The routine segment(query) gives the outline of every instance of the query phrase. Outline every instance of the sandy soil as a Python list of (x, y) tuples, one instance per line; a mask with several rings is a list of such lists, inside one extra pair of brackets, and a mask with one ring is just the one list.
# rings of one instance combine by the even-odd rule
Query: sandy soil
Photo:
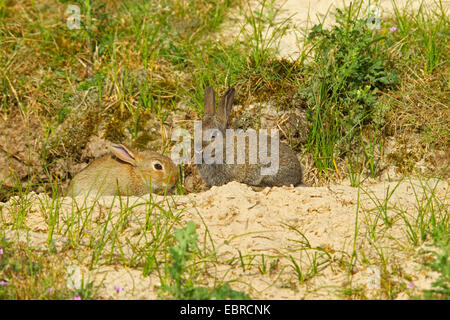
[[(374, 222), (379, 212), (373, 199), (384, 200), (387, 190), (393, 190), (398, 182), (381, 182), (363, 187), (369, 193), (360, 192), (359, 210), (357, 205), (358, 189), (343, 185), (316, 188), (306, 187), (267, 188), (257, 192), (248, 186), (235, 182), (200, 193), (166, 198), (154, 195), (154, 202), (164, 207), (170, 207), (176, 217), (180, 218), (180, 226), (192, 220), (198, 227), (200, 247), (213, 248), (209, 236), (214, 244), (219, 263), (209, 263), (207, 268), (199, 276), (202, 284), (213, 285), (214, 279), (234, 280), (232, 288), (247, 291), (254, 299), (331, 299), (340, 298), (344, 287), (361, 288), (368, 297), (377, 297), (377, 290), (371, 287), (371, 281), (379, 281), (375, 273), (383, 274), (381, 279), (388, 279), (392, 283), (408, 285), (410, 278), (415, 286), (407, 292), (429, 288), (437, 275), (422, 265), (423, 257), (418, 254), (427, 247), (414, 248), (408, 244), (405, 224), (399, 215), (400, 210), (413, 217), (418, 213), (413, 187), (419, 192), (418, 198), (423, 199), (418, 181), (401, 182), (388, 204), (388, 215), (394, 223), (389, 229), (381, 220)], [(141, 298), (156, 299), (159, 279), (154, 271), (149, 277), (143, 277), (141, 268), (127, 268), (119, 265), (105, 266), (101, 258), (98, 266), (89, 271), (87, 267), (93, 252), (74, 251), (67, 247), (67, 228), (61, 222), (60, 236), (54, 236), (55, 246), (64, 252), (65, 262), (69, 268), (79, 268), (79, 275), (94, 281), (100, 288), (100, 295), (105, 298), (137, 299)], [(81, 221), (89, 221), (87, 226), (94, 234), (101, 233), (106, 223), (109, 232), (113, 232), (112, 227), (123, 217), (120, 202), (112, 197), (105, 197), (96, 202), (92, 199), (62, 199), (60, 222), (76, 217), (77, 222), (72, 225), (80, 227)], [(52, 202), (45, 194), (29, 194), (30, 206), (24, 220), (28, 232), (7, 231), (8, 238), (30, 243), (37, 250), (46, 248), (49, 208), (44, 204)], [(127, 213), (128, 223), (117, 240), (123, 250), (114, 249), (114, 256), (130, 258), (142, 248), (142, 235), (136, 235), (136, 231), (141, 229), (147, 218), (146, 212), (152, 212), (151, 217), (157, 219), (162, 213), (149, 207), (147, 198), (129, 197), (129, 206), (134, 208)], [(318, 269), (318, 274), (301, 284), (298, 279), (289, 256), (293, 257), (305, 274), (311, 268), (313, 256), (322, 264)], [(13, 223), (13, 214), (17, 212), (17, 198), (11, 198), (6, 204), (0, 204), (4, 223)], [(441, 199), (448, 199), (449, 183), (440, 182), (435, 193)], [(352, 274), (343, 266), (343, 262), (349, 262), (354, 244), (357, 251), (355, 267)], [(272, 270), (264, 274), (260, 272), (262, 253), (268, 266), (272, 264)], [(254, 258), (244, 272), (240, 264), (239, 254), (249, 261), (249, 256)], [(376, 224), (376, 241), (370, 240), (369, 231)], [(106, 244), (102, 257), (107, 257), (110, 244)], [(114, 286), (125, 288), (119, 293), (114, 292)], [(380, 251), (386, 259), (384, 272)], [(408, 293), (402, 292), (398, 298), (408, 298)], [(112, 224), (107, 223), (110, 207)], [(74, 211), (77, 202), (80, 211)], [(147, 232), (146, 236), (151, 240), (151, 233)], [(355, 238), (355, 222), (358, 231)], [(81, 242), (90, 240), (88, 236)]]

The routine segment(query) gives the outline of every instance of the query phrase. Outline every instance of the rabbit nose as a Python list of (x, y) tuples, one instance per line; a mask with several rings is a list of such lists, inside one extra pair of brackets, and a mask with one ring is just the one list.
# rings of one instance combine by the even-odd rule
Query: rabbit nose
[(176, 171), (174, 171), (174, 173), (169, 176), (168, 176), (163, 180), (166, 186), (171, 186), (175, 185), (176, 181), (177, 183), (178, 177)]
[(170, 177), (171, 181), (171, 185), (175, 185), (175, 183), (176, 183), (178, 179), (178, 175), (175, 173)]

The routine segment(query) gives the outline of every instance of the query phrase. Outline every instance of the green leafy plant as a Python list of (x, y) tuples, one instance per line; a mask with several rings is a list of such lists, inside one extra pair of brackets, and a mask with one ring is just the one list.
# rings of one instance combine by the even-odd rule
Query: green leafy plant
[(432, 283), (432, 288), (424, 291), (424, 295), (426, 299), (435, 299), (450, 300), (450, 263), (449, 259), (450, 253), (450, 236), (444, 224), (442, 226), (433, 232), (433, 237), (435, 241), (435, 245), (439, 245), (438, 246), (440, 250), (438, 252), (432, 251), (435, 258), (431, 263), (424, 264), (429, 267), (434, 271), (440, 273), (439, 277), (436, 281)]
[(189, 266), (193, 261), (195, 257), (195, 252), (197, 248), (197, 237), (195, 224), (190, 220), (186, 227), (178, 230), (175, 233), (176, 246), (170, 248), (171, 263), (167, 267), (170, 278), (170, 284), (161, 286), (162, 291), (167, 293), (174, 299), (187, 299), (202, 300), (214, 298), (221, 300), (228, 299), (250, 299), (247, 294), (233, 290), (228, 283), (222, 284), (216, 287), (212, 288), (196, 286), (192, 278), (188, 277), (189, 271)]
[(333, 159), (336, 152), (345, 152), (355, 138), (359, 137), (363, 125), (374, 122), (374, 115), (377, 108), (377, 93), (398, 82), (397, 73), (391, 67), (385, 51), (381, 50), (386, 47), (386, 38), (369, 29), (365, 19), (357, 18), (357, 14), (353, 18), (351, 8), (344, 12), (337, 9), (336, 18), (337, 24), (330, 30), (324, 29), (323, 24), (315, 25), (308, 36), (308, 42), (313, 48), (313, 62), (309, 67), (318, 71), (312, 72), (306, 88), (301, 91), (310, 106), (307, 115), (310, 122), (310, 129), (308, 141), (308, 148), (313, 152), (316, 165), (322, 170), (333, 167)]

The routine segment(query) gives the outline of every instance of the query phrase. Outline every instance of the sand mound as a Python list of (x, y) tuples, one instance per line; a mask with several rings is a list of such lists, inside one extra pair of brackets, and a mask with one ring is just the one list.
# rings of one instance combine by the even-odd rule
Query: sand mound
[[(370, 297), (377, 297), (377, 288), (386, 278), (391, 283), (409, 284), (406, 279), (412, 279), (417, 290), (428, 288), (437, 275), (424, 267), (419, 253), (424, 247), (413, 247), (408, 243), (407, 228), (401, 213), (415, 222), (421, 201), (427, 201), (420, 181), (375, 183), (360, 190), (358, 203), (358, 189), (348, 186), (267, 188), (257, 192), (248, 186), (235, 182), (219, 187), (214, 187), (203, 193), (166, 197), (154, 195), (144, 197), (87, 199), (61, 198), (58, 220), (53, 230), (53, 244), (64, 258), (66, 264), (79, 266), (84, 277), (93, 280), (100, 289), (100, 295), (105, 298), (140, 298), (155, 299), (160, 281), (155, 271), (145, 278), (140, 263), (131, 268), (124, 267), (119, 261), (138, 261), (138, 256), (155, 236), (154, 230), (143, 231), (147, 222), (163, 218), (163, 212), (172, 212), (178, 228), (193, 220), (198, 227), (199, 247), (216, 253), (217, 261), (208, 263), (199, 276), (202, 285), (213, 285), (214, 280), (237, 281), (232, 283), (232, 288), (248, 292), (254, 299), (309, 299), (342, 297), (342, 288), (361, 288)], [(6, 231), (11, 240), (26, 242), (37, 250), (46, 248), (54, 201), (44, 194), (30, 194), (27, 201), (27, 211), (23, 215), (21, 231)], [(102, 235), (118, 235), (107, 240), (95, 267), (88, 271), (94, 252), (70, 247), (69, 240), (78, 237), (79, 243), (88, 245), (90, 241), (100, 241)], [(18, 198), (12, 198), (1, 206), (3, 226), (17, 224), (18, 209), (24, 204), (18, 204)], [(392, 226), (386, 225), (378, 208), (390, 192), (395, 189), (387, 205), (387, 216)], [(434, 193), (440, 199), (447, 199), (449, 183), (440, 181)], [(345, 263), (350, 263), (354, 246), (356, 250), (355, 266), (350, 273)], [(305, 280), (300, 282), (292, 258), (304, 274)], [(125, 288), (119, 293), (114, 292), (114, 286)], [(119, 263), (111, 263), (111, 256), (115, 257)], [(409, 297), (404, 292), (399, 298)]]

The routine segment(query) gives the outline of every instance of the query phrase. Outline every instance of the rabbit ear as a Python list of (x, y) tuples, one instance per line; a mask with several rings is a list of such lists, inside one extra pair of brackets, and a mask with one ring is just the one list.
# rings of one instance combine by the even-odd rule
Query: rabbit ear
[(128, 163), (134, 166), (136, 166), (136, 162), (135, 157), (132, 151), (123, 145), (121, 144), (115, 144), (110, 147), (111, 152), (118, 158), (123, 161)]
[(218, 112), (219, 116), (222, 120), (226, 124), (227, 121), (231, 111), (234, 99), (235, 89), (233, 88), (229, 88), (225, 94), (222, 97), (219, 103)]
[(213, 115), (215, 112), (215, 96), (214, 91), (212, 87), (208, 86), (205, 90), (204, 99), (204, 114), (207, 115)]

